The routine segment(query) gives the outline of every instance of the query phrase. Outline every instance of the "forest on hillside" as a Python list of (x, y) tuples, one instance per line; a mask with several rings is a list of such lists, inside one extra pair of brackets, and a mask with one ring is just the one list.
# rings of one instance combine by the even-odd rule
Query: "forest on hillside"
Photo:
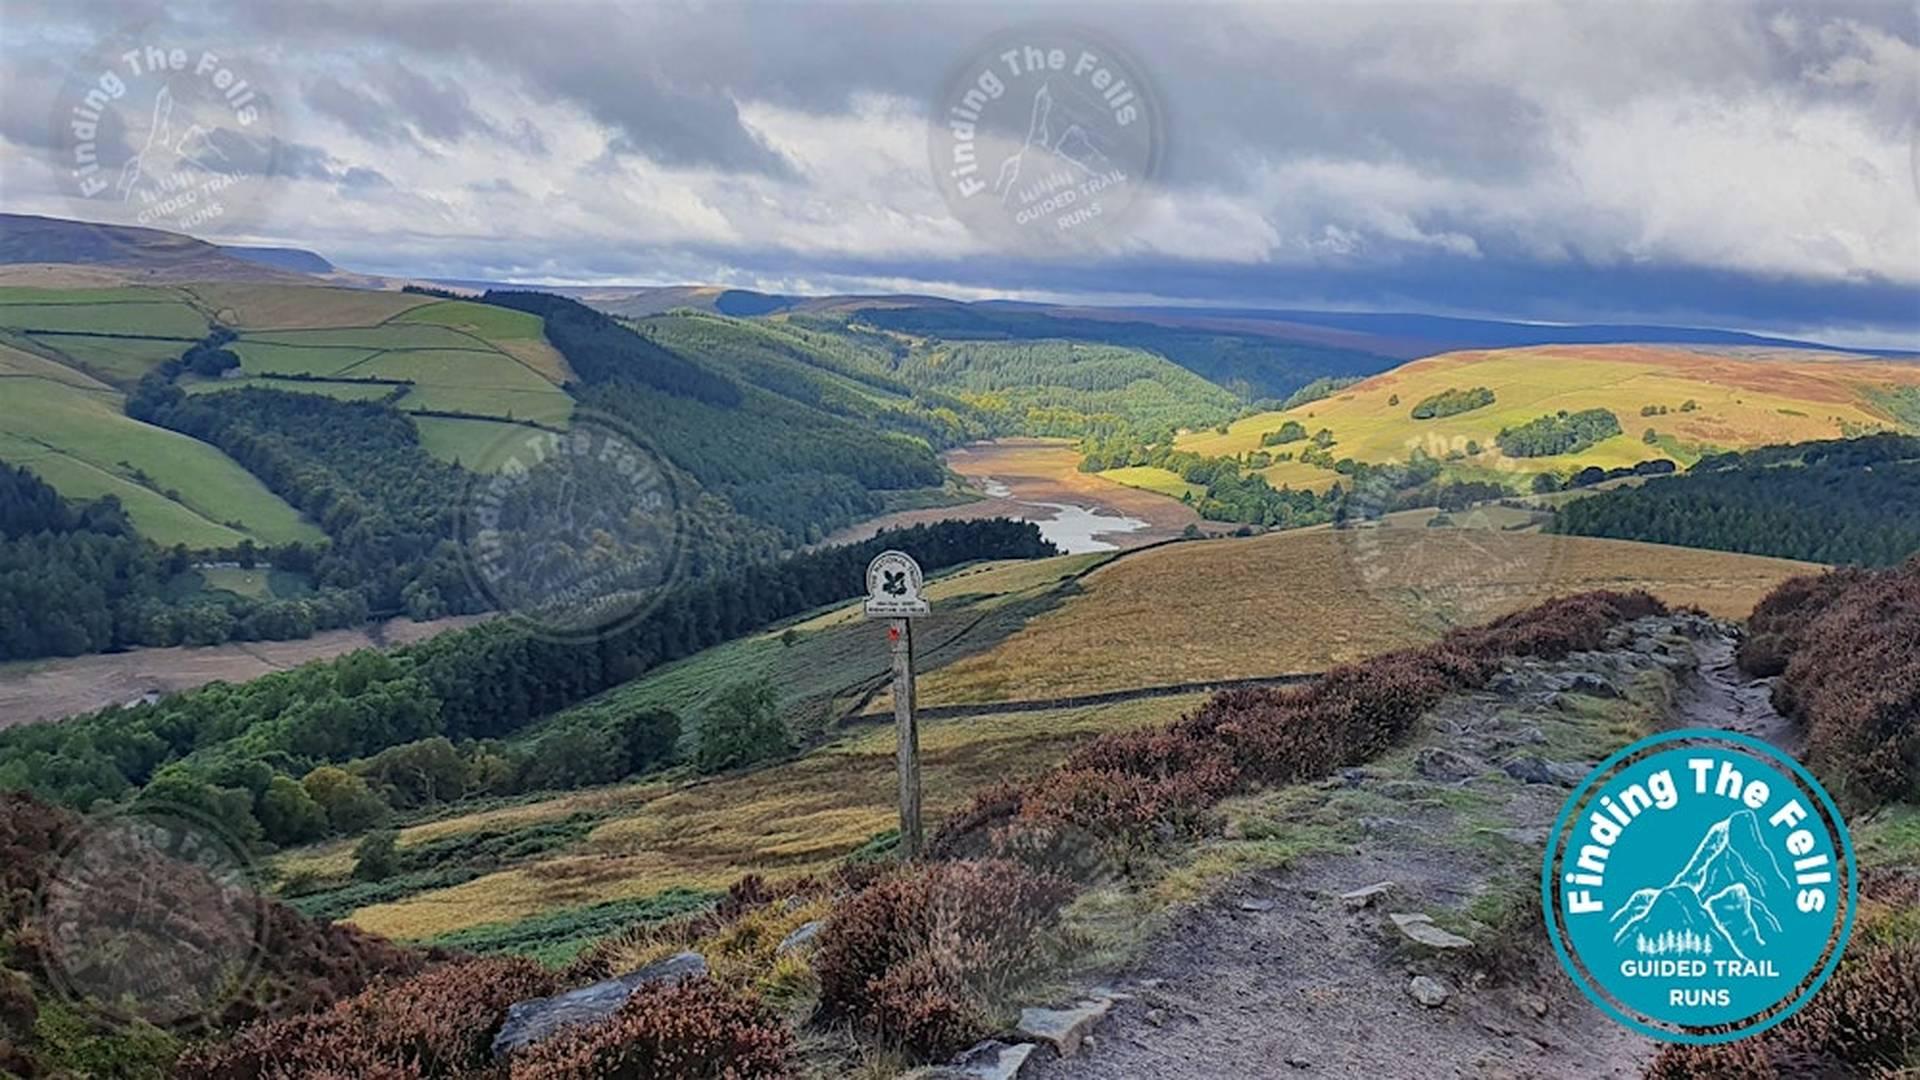
[(1552, 526), (1556, 532), (1637, 540), (1840, 564), (1891, 566), (1920, 551), (1920, 437), (1876, 433), (1865, 437), (1765, 448), (1704, 458), (1685, 474), (1649, 479), (1645, 484), (1592, 495), (1561, 507)]
[[(670, 662), (774, 622), (862, 594), (867, 563), (882, 549), (898, 547), (931, 571), (975, 560), (1033, 558), (1057, 553), (1032, 524), (996, 519), (933, 524), (883, 533), (872, 540), (721, 571), (670, 590), (638, 621), (598, 640), (570, 643), (551, 640), (512, 620), (499, 620), (385, 653), (369, 649), (236, 685), (217, 683), (160, 700), (0, 731), (0, 791), (23, 790), (76, 810), (143, 797), (197, 809), (240, 839), (284, 844), (362, 830), (392, 808), (480, 793), (509, 794), (555, 784), (603, 782), (662, 765), (672, 756), (677, 721), (653, 715), (609, 716), (596, 728), (512, 748), (503, 744), (531, 722)], [(422, 793), (421, 776), (448, 778)]]

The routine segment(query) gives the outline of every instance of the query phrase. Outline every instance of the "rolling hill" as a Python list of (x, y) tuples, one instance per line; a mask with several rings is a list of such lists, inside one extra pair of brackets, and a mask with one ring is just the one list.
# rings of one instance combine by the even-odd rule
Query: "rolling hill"
[[(1564, 476), (1587, 467), (1614, 468), (1665, 457), (1685, 467), (1705, 454), (1912, 426), (1915, 417), (1899, 401), (1920, 384), (1920, 364), (1865, 356), (1795, 351), (1610, 345), (1568, 346), (1449, 353), (1408, 363), (1338, 392), (1332, 398), (1237, 420), (1224, 432), (1197, 432), (1178, 439), (1178, 448), (1209, 456), (1236, 456), (1261, 451), (1294, 456), (1257, 470), (1274, 485), (1323, 491), (1341, 478), (1337, 472), (1298, 460), (1315, 432), (1330, 432), (1326, 455), (1370, 463), (1405, 462), (1416, 448), (1448, 463), (1451, 476), (1515, 483), (1546, 471)], [(1500, 433), (1549, 416), (1597, 409), (1611, 411), (1622, 432), (1581, 450), (1534, 457), (1519, 456), (1500, 449)], [(1431, 419), (1414, 419), (1413, 411), (1430, 397), (1482, 388), (1492, 391), (1492, 403)], [(1262, 444), (1290, 420), (1302, 425), (1310, 439)]]
[[(1379, 538), (1344, 531), (1175, 543), (1122, 556), (1077, 556), (970, 567), (929, 583), (937, 614), (920, 629), (927, 803), (936, 813), (955, 808), (970, 789), (1043, 770), (1089, 735), (1165, 721), (1202, 702), (1204, 684), (1309, 671), (1436, 637), (1446, 629), (1530, 606), (1546, 596), (1596, 588), (1651, 588), (1671, 600), (1738, 617), (1777, 582), (1812, 569), (1807, 564), (1620, 542), (1534, 535), (1479, 537), (1460, 530), (1387, 529)], [(844, 606), (703, 651), (555, 717), (629, 714), (662, 705), (681, 711), (693, 728), (716, 686), (759, 677), (773, 681), (790, 724), (832, 740), (810, 754), (760, 770), (692, 783), (657, 779), (426, 819), (400, 833), (401, 849), (485, 842), (486, 836), (580, 823), (560, 845), (514, 864), (438, 886), (428, 879), (370, 896), (350, 920), (365, 929), (414, 940), (461, 934), (505, 941), (518, 923), (648, 899), (676, 889), (713, 890), (750, 871), (780, 878), (824, 870), (888, 828), (894, 820), (890, 726), (867, 726), (886, 715), (884, 697), (872, 698), (862, 719), (843, 719), (885, 676), (884, 628)], [(334, 844), (283, 855), (279, 869), (313, 888), (345, 878), (352, 863), (349, 844)], [(1429, 588), (1432, 567), (1464, 557), (1484, 561), (1488, 541), (1509, 567), (1444, 594)], [(1119, 699), (1088, 705), (1071, 698), (1110, 693)], [(1365, 567), (1390, 566), (1386, 579), (1370, 580)]]

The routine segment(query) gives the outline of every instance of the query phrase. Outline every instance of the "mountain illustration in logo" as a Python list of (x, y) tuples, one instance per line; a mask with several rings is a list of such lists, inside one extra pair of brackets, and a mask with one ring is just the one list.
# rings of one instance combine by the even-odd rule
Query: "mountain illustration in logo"
[(1770, 937), (1782, 929), (1768, 905), (1786, 898), (1790, 884), (1761, 837), (1759, 820), (1752, 811), (1743, 810), (1709, 827), (1685, 866), (1664, 887), (1637, 889), (1613, 916), (1615, 944), (1647, 956), (1710, 956), (1722, 954), (1743, 960), (1762, 955)]
[(1082, 125), (1069, 117), (1057, 138), (1054, 134), (1056, 104), (1049, 85), (1044, 83), (1035, 91), (1027, 136), (1020, 150), (1003, 160), (994, 188), (1005, 203), (1013, 198), (1030, 152), (1035, 151), (1067, 163), (1089, 177), (1109, 170), (1112, 165)]

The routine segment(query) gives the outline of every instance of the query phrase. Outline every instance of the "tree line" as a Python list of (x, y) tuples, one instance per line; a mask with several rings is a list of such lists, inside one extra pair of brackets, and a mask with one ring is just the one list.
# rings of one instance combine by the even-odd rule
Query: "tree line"
[[(164, 549), (135, 533), (118, 499), (110, 495), (90, 502), (70, 503), (26, 468), (0, 463), (0, 660), (76, 655), (139, 646), (210, 645), (235, 640), (287, 640), (307, 637), (320, 630), (357, 625), (369, 617), (365, 599), (355, 590), (326, 589), (302, 598), (258, 599), (195, 590), (181, 595), (181, 583), (193, 568), (193, 556), (183, 545)], [(214, 554), (251, 564), (265, 555), (249, 541)], [(300, 563), (311, 551), (297, 543), (275, 553), (288, 563)]]
[(1552, 527), (1561, 533), (1630, 539), (1839, 564), (1893, 566), (1920, 550), (1920, 438), (1891, 434), (1879, 434), (1848, 440), (1831, 440), (1704, 457), (1689, 472), (1583, 498), (1561, 508)]
[[(1030, 558), (1056, 553), (1030, 523), (997, 520), (944, 522), (885, 533), (869, 541), (742, 567), (668, 590), (645, 617), (616, 634), (588, 643), (562, 643), (535, 635), (507, 618), (388, 652), (366, 650), (237, 685), (217, 683), (152, 703), (110, 708), (64, 721), (25, 725), (0, 732), (0, 790), (22, 789), (76, 809), (141, 796), (194, 806), (245, 839), (295, 843), (312, 831), (313, 817), (292, 791), (296, 786), (332, 817), (356, 821), (373, 807), (360, 792), (366, 776), (340, 767), (403, 746), (443, 738), (455, 745), (507, 739), (541, 718), (669, 662), (766, 625), (864, 592), (864, 570), (874, 554), (888, 546), (906, 550), (931, 570), (979, 559)], [(324, 773), (325, 798), (308, 789), (313, 770), (333, 767), (361, 783)], [(627, 717), (600, 720), (623, 731)], [(336, 815), (329, 800), (349, 806)]]

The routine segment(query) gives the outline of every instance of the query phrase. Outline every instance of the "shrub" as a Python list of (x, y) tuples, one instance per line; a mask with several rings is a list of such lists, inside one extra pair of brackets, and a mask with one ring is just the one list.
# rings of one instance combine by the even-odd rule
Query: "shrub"
[(398, 869), (397, 834), (389, 830), (369, 834), (361, 840), (354, 850), (355, 861), (352, 872), (356, 879), (368, 882), (380, 882), (393, 875)]
[(691, 979), (679, 982), (649, 986), (633, 994), (606, 1024), (567, 1029), (514, 1055), (509, 1065), (512, 1080), (663, 1080), (767, 1080), (787, 1076), (794, 1047), (790, 1030), (768, 1014), (754, 996), (731, 993), (709, 979)]
[(552, 975), (525, 959), (486, 959), (446, 964), (409, 979), (383, 983), (320, 1012), (250, 1025), (226, 1042), (195, 1047), (181, 1056), (177, 1074), (210, 1080), (262, 1080), (308, 1076), (377, 1078), (382, 1079), (457, 1077), (491, 1065), (491, 1043), (510, 1004), (556, 991)]
[(779, 716), (778, 698), (770, 682), (762, 680), (734, 684), (719, 693), (704, 712), (695, 765), (702, 773), (712, 773), (787, 754), (791, 748), (788, 734)]
[(1854, 944), (1830, 980), (1803, 1009), (1768, 1032), (1722, 1047), (1667, 1047), (1646, 1073), (1656, 1080), (1703, 1078), (1710, 1080), (1770, 1080), (1775, 1077), (1832, 1076), (1891, 1078), (1909, 1076), (1913, 1062), (1920, 1057), (1920, 942), (1898, 936), (1880, 937), (1874, 921), (1911, 915), (1920, 897), (1912, 879), (1865, 879), (1862, 908)]
[(1920, 637), (1920, 559), (1885, 572), (1852, 570), (1786, 582), (1756, 607), (1739, 661), (1752, 672), (1780, 671), (1774, 694), (1775, 705), (1807, 731), (1806, 760), (1847, 809), (1864, 809), (1892, 801), (1920, 797), (1920, 655), (1912, 646)]
[(970, 860), (920, 865), (885, 876), (841, 905), (820, 933), (814, 967), (820, 982), (820, 1011), (824, 1019), (847, 1021), (891, 1040), (918, 1058), (941, 1057), (981, 1035), (993, 992), (1030, 971), (1036, 960), (1034, 942), (1072, 893), (1072, 886), (1064, 879), (1002, 860)]

